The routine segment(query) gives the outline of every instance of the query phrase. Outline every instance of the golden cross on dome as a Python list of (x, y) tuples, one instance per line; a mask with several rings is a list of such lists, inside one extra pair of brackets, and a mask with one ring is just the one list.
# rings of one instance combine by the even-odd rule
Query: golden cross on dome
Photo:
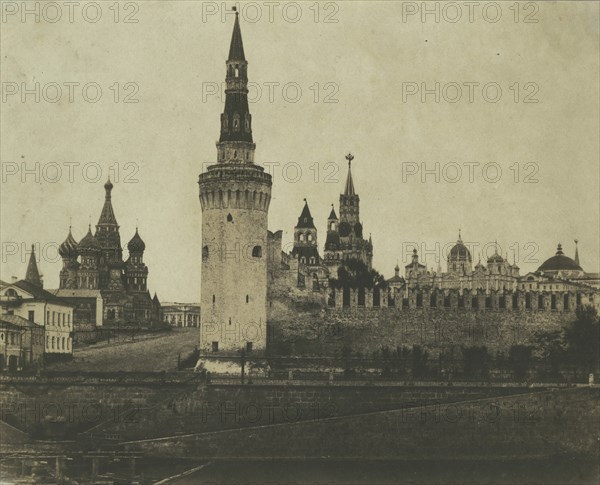
[(350, 167), (352, 161), (354, 158), (354, 156), (350, 153), (348, 153), (345, 157), (348, 161)]

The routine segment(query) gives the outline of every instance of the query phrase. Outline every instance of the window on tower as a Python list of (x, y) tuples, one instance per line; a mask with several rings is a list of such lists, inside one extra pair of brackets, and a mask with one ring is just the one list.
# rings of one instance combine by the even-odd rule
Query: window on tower
[(253, 250), (252, 251), (252, 257), (254, 257), (258, 258), (262, 257), (262, 247), (260, 246), (254, 246)]
[(202, 261), (205, 262), (208, 260), (209, 254), (209, 249), (207, 245), (205, 245), (202, 250)]
[(229, 213), (227, 216), (227, 222), (233, 222), (233, 218), (231, 214)]
[(233, 127), (234, 131), (239, 131), (240, 123), (240, 118), (239, 114), (235, 113), (233, 119)]

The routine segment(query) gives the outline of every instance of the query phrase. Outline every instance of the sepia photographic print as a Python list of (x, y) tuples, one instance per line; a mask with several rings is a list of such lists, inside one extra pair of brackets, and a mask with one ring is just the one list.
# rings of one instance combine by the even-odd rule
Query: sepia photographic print
[(0, 0), (0, 242), (0, 484), (403, 485), (583, 485), (600, 483), (600, 3), (596, 1), (400, 1)]

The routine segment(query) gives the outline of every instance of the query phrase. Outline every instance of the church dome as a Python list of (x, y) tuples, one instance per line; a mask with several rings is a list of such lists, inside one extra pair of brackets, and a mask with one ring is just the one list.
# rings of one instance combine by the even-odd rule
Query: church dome
[(562, 271), (566, 270), (571, 271), (583, 271), (583, 269), (572, 259), (564, 255), (561, 244), (558, 244), (556, 255), (546, 260), (538, 269), (538, 271)]
[(127, 246), (130, 253), (135, 252), (143, 252), (145, 249), (145, 244), (141, 237), (140, 237), (137, 229), (136, 227), (136, 232), (132, 238), (129, 242)]
[(472, 261), (470, 252), (467, 247), (463, 243), (461, 238), (457, 242), (450, 251), (448, 258), (450, 260), (465, 260)]
[(79, 242), (79, 249), (84, 251), (87, 250), (100, 250), (101, 248), (100, 244), (94, 236), (91, 231), (91, 227), (89, 227), (88, 232), (84, 238)]
[(64, 257), (77, 256), (77, 251), (78, 245), (76, 241), (73, 237), (70, 228), (69, 233), (65, 241), (59, 246), (58, 251), (60, 256)]

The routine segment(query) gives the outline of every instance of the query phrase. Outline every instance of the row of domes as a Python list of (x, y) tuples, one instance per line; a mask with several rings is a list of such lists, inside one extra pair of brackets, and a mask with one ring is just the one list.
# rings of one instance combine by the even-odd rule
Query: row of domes
[[(583, 271), (580, 265), (573, 259), (563, 254), (561, 243), (558, 244), (556, 255), (548, 259), (539, 267), (537, 271)], [(456, 244), (452, 248), (449, 253), (448, 260), (467, 261), (471, 262), (472, 260), (470, 252), (466, 246), (464, 245), (459, 233), (459, 238)], [(496, 251), (494, 254), (488, 258), (487, 263), (502, 263), (506, 260)]]
[[(70, 227), (69, 229), (69, 233), (66, 239), (59, 247), (58, 252), (61, 257), (75, 257), (82, 251), (98, 251), (102, 249), (100, 244), (97, 239), (92, 233), (90, 225), (87, 233), (78, 244), (73, 236)], [(145, 245), (136, 228), (136, 231), (134, 235), (127, 245), (128, 250), (130, 253), (143, 252), (145, 249)]]

